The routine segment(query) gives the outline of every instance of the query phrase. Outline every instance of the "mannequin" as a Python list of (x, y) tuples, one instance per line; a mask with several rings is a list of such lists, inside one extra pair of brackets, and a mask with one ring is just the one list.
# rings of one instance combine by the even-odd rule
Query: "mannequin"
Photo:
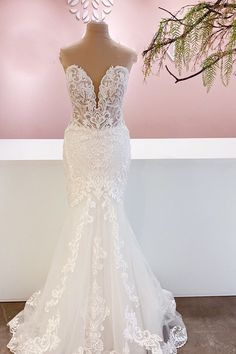
[(130, 72), (133, 63), (137, 61), (137, 54), (135, 51), (116, 42), (110, 37), (108, 29), (108, 24), (104, 22), (98, 22), (92, 21), (87, 24), (84, 37), (77, 43), (65, 48), (61, 48), (59, 58), (65, 71), (68, 66), (75, 64), (83, 68), (93, 81), (96, 96), (98, 96), (99, 85), (104, 74), (110, 66), (121, 65), (127, 67)]

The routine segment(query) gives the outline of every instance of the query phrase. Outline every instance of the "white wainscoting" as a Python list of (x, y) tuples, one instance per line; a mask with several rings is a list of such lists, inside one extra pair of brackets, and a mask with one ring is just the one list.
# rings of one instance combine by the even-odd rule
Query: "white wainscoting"
[[(236, 245), (236, 139), (131, 139), (132, 159), (125, 199), (125, 206), (127, 214), (145, 255), (162, 286), (172, 291), (177, 296), (236, 295), (236, 259), (235, 255)], [(62, 140), (0, 140), (0, 208), (1, 230), (0, 267), (0, 301), (16, 301), (25, 300), (44, 283), (50, 264), (51, 259), (63, 222), (63, 218), (67, 205), (64, 174), (62, 162)]]

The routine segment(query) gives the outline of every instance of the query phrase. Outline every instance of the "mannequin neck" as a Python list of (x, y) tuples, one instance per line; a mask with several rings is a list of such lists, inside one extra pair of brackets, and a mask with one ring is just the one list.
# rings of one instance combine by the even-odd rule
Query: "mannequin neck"
[(109, 34), (108, 25), (108, 24), (104, 22), (100, 22), (92, 21), (88, 23), (86, 27), (86, 31), (84, 36), (84, 40), (94, 40), (111, 39)]

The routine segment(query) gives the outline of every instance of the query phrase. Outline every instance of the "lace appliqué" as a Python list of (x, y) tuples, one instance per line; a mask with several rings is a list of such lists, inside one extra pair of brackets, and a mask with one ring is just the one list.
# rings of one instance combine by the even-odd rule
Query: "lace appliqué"
[(127, 306), (125, 312), (125, 317), (127, 325), (127, 326), (124, 331), (124, 337), (132, 342), (134, 342), (141, 346), (145, 347), (147, 350), (151, 350), (152, 354), (162, 354), (162, 350), (160, 344), (163, 340), (161, 337), (156, 334), (151, 334), (150, 331), (146, 330), (142, 331), (138, 326), (136, 315), (134, 311), (129, 311)]
[(60, 281), (57, 286), (57, 287), (52, 290), (50, 300), (47, 301), (45, 305), (45, 312), (49, 312), (50, 308), (57, 305), (65, 289), (67, 279), (70, 273), (73, 273), (78, 255), (79, 251), (80, 241), (83, 234), (83, 229), (85, 224), (93, 222), (93, 217), (89, 213), (89, 209), (95, 207), (95, 202), (89, 198), (87, 200), (86, 206), (84, 207), (84, 211), (79, 221), (76, 229), (75, 236), (69, 244), (69, 248), (70, 254), (68, 257), (67, 262), (63, 267), (61, 271), (62, 277), (61, 275)]
[[(135, 311), (129, 310), (128, 305), (125, 310), (126, 327), (123, 333), (125, 338), (131, 342), (134, 342), (148, 350), (151, 350), (151, 354), (177, 354), (177, 349), (183, 346), (187, 341), (187, 332), (184, 326), (177, 325), (170, 329), (170, 333), (168, 341), (164, 342), (163, 338), (156, 334), (152, 334), (149, 330), (143, 330), (138, 326), (138, 322), (137, 320)], [(172, 303), (176, 301), (173, 300)], [(171, 314), (174, 316), (174, 313)]]
[(104, 347), (103, 342), (101, 338), (101, 333), (104, 329), (103, 322), (110, 313), (110, 309), (106, 306), (106, 302), (102, 295), (102, 287), (98, 285), (96, 277), (97, 273), (103, 269), (103, 264), (102, 259), (106, 258), (107, 254), (105, 250), (100, 246), (102, 240), (99, 236), (94, 238), (93, 255), (93, 260), (92, 264), (93, 278), (92, 285), (89, 298), (88, 318), (87, 319), (85, 331), (85, 347), (84, 349), (86, 353), (89, 352), (93, 353), (102, 354)]
[[(109, 309), (106, 305), (105, 299), (102, 295), (102, 288), (98, 283), (96, 277), (103, 268), (103, 259), (106, 259), (107, 253), (101, 246), (102, 239), (99, 237), (94, 237), (92, 263), (93, 280), (89, 300), (87, 323), (85, 330), (86, 343), (84, 347), (80, 346), (73, 354), (100, 354), (105, 353), (101, 334), (104, 329), (103, 322), (110, 313)], [(141, 347), (151, 351), (152, 354), (177, 354), (176, 348), (183, 346), (187, 339), (186, 329), (177, 325), (170, 330), (170, 338), (168, 342), (164, 343), (162, 338), (156, 334), (152, 334), (149, 330), (142, 330), (138, 325), (135, 311), (129, 310), (127, 305), (124, 315), (126, 326), (123, 333), (124, 345), (122, 352), (117, 353), (116, 351), (106, 352), (112, 354), (130, 354), (128, 342), (135, 343)], [(28, 352), (34, 354), (41, 354), (56, 349), (60, 340), (57, 333), (59, 327), (60, 319), (59, 314), (49, 319), (45, 334), (41, 337), (38, 336), (28, 340), (20, 336), (16, 339), (12, 339), (8, 346), (14, 354), (14, 348), (17, 348), (17, 354), (21, 353), (19, 350), (18, 341), (22, 342), (20, 349), (23, 353)], [(134, 287), (129, 282), (126, 263), (120, 249), (117, 219), (117, 213), (108, 196), (102, 201), (102, 206), (104, 210), (104, 219), (112, 223), (113, 227), (112, 232), (112, 236), (114, 240), (114, 264), (117, 270), (121, 269), (121, 274), (128, 298), (133, 304), (139, 305), (138, 298), (134, 291)], [(69, 245), (75, 247), (75, 254), (71, 248), (71, 254), (64, 268), (73, 271), (75, 262), (80, 240), (77, 233)], [(83, 223), (93, 221), (93, 217), (89, 213), (89, 209), (96, 207), (96, 202), (90, 198), (84, 213)], [(37, 300), (40, 292), (36, 292), (28, 301), (30, 306), (37, 304)], [(16, 331), (19, 325), (17, 317), (12, 324), (12, 332)], [(59, 297), (53, 298), (53, 303), (49, 302), (50, 306), (54, 306), (59, 302)], [(175, 303), (172, 301), (169, 306), (170, 311), (174, 310)], [(55, 293), (62, 295), (61, 291)]]
[[(8, 324), (10, 331), (13, 335), (7, 346), (11, 351), (13, 353), (22, 354), (26, 353), (39, 354), (45, 353), (46, 351), (55, 349), (60, 341), (59, 337), (57, 336), (57, 332), (59, 327), (60, 321), (60, 317), (58, 312), (56, 316), (49, 318), (45, 332), (42, 336), (36, 336), (33, 338), (28, 338), (23, 335), (17, 336), (16, 332), (19, 326), (21, 325), (23, 316), (22, 311), (12, 319)], [(41, 291), (40, 289), (32, 294), (26, 302), (25, 307), (29, 306), (34, 308), (35, 311), (40, 299)], [(17, 352), (14, 351), (17, 350)]]
[[(94, 354), (94, 352), (89, 350), (87, 350), (83, 347), (79, 347), (76, 352), (73, 352), (73, 354)], [(113, 351), (105, 351), (102, 353), (107, 354), (130, 354), (130, 351), (127, 352), (127, 351), (122, 352), (122, 353), (112, 350)]]
[(118, 65), (109, 67), (102, 78), (99, 86), (98, 97), (98, 105), (96, 101), (96, 95), (93, 81), (83, 68), (75, 64), (73, 64), (67, 67), (66, 71), (67, 85), (71, 100), (73, 109), (72, 118), (72, 124), (92, 129), (102, 129), (116, 126), (122, 122), (122, 101), (127, 86), (129, 70), (126, 67)]
[(36, 307), (39, 301), (40, 296), (41, 294), (41, 290), (37, 290), (39, 291), (35, 291), (29, 298), (26, 302), (27, 305), (34, 307)]
[[(173, 351), (173, 348), (179, 348), (183, 346), (186, 343), (187, 339), (187, 333), (186, 328), (179, 326), (174, 326), (170, 331), (170, 338), (167, 344), (167, 346), (171, 347)], [(166, 353), (168, 353), (167, 350)], [(177, 354), (177, 349), (176, 352)]]
[(107, 305), (102, 293), (102, 286), (99, 285), (96, 277), (99, 272), (103, 270), (104, 266), (103, 261), (107, 256), (107, 252), (103, 249), (101, 245), (102, 241), (102, 237), (94, 237), (93, 243), (92, 266), (92, 271), (93, 277), (90, 292), (88, 304), (88, 309), (86, 322), (85, 329), (85, 347), (80, 347), (72, 354), (88, 353), (92, 353), (102, 354), (104, 347), (103, 341), (101, 337), (101, 334), (104, 329), (103, 322), (108, 315), (110, 314), (110, 310)]
[(10, 341), (7, 346), (12, 352), (17, 354), (21, 353), (23, 354), (27, 353), (34, 354), (42, 354), (48, 351), (52, 351), (52, 350), (56, 349), (60, 341), (60, 339), (57, 334), (58, 328), (59, 328), (60, 320), (59, 314), (51, 317), (48, 321), (47, 325), (46, 330), (43, 336), (37, 336), (33, 338), (26, 339), (24, 335), (16, 336), (16, 331), (20, 324), (20, 321), (15, 322), (15, 317), (13, 322), (10, 321), (9, 324), (11, 332), (13, 335)]
[(103, 194), (107, 194), (117, 201), (121, 201), (125, 184), (127, 179), (127, 174), (130, 161), (129, 131), (124, 122), (122, 111), (122, 101), (127, 86), (129, 70), (126, 67), (118, 65), (109, 67), (100, 82), (98, 96), (98, 107), (96, 101), (96, 96), (93, 81), (82, 67), (73, 64), (66, 68), (66, 74), (68, 89), (71, 98), (73, 110), (73, 116), (71, 121), (65, 130), (63, 150), (63, 160), (65, 168), (65, 174), (67, 178), (67, 189), (69, 202), (70, 206), (74, 206), (90, 194), (93, 193), (97, 199), (101, 198)]
[(119, 230), (119, 226), (117, 218), (117, 213), (109, 199), (110, 198), (106, 198), (103, 203), (106, 207), (107, 212), (104, 215), (104, 220), (109, 220), (112, 225), (112, 233), (114, 242), (113, 255), (114, 253), (115, 266), (117, 270), (121, 270), (121, 275), (124, 287), (128, 296), (129, 300), (133, 302), (137, 308), (140, 306), (139, 300), (137, 294), (136, 294), (134, 285), (130, 282), (127, 270), (128, 270), (128, 266), (122, 254), (121, 249), (124, 245), (124, 241), (120, 237)]
[(92, 194), (99, 200), (103, 195), (107, 195), (118, 202), (122, 201), (125, 188), (127, 181), (130, 162), (130, 144), (129, 133), (124, 126), (119, 126), (114, 128), (110, 128), (105, 131), (75, 128), (69, 126), (65, 133), (63, 148), (63, 160), (66, 179), (67, 192), (69, 205), (72, 207), (76, 205), (85, 198)]

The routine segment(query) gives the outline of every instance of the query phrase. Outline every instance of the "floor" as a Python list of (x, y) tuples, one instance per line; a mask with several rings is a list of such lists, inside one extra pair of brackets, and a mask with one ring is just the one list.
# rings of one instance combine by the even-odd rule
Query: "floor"
[[(208, 297), (176, 298), (177, 309), (182, 315), (188, 331), (188, 343), (182, 348), (178, 350), (178, 354), (236, 354), (236, 297), (230, 296), (225, 297)], [(0, 303), (0, 354), (8, 354), (11, 352), (6, 349), (6, 344), (9, 340), (10, 337), (9, 330), (6, 323), (25, 306), (23, 302), (10, 303)]]

